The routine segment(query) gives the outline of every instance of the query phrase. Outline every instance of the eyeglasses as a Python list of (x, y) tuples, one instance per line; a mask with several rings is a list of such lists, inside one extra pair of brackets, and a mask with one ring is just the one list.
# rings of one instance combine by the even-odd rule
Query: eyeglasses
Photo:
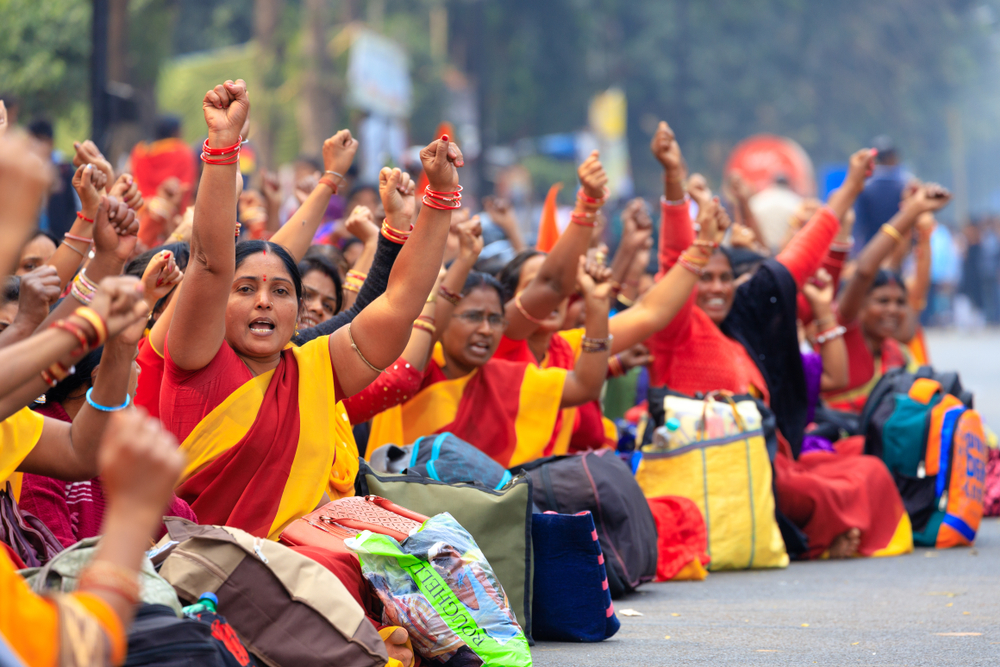
[(506, 320), (503, 315), (495, 314), (487, 315), (485, 311), (479, 311), (471, 310), (455, 315), (455, 317), (470, 325), (480, 326), (485, 320), (489, 325), (491, 329), (498, 329), (503, 328), (506, 324)]

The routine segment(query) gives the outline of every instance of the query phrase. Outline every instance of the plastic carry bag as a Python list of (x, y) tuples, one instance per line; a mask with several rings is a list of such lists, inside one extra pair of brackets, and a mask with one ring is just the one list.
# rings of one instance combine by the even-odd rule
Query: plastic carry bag
[(431, 518), (401, 544), (392, 538), (367, 531), (345, 541), (345, 545), (359, 556), (363, 572), (384, 604), (384, 623), (405, 627), (410, 636), (416, 652), (425, 658), (447, 661), (465, 644), (488, 665), (522, 667), (531, 665), (531, 657), (526, 638), (509, 605), (506, 595), (474, 539), (449, 513), (442, 513)]

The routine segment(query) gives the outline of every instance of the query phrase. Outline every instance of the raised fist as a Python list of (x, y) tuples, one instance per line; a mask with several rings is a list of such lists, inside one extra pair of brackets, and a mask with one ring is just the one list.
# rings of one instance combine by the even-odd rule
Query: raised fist
[(669, 174), (680, 176), (683, 168), (683, 159), (679, 145), (671, 128), (665, 121), (661, 121), (651, 141), (651, 152)]
[(203, 102), (203, 110), (208, 130), (209, 146), (215, 148), (227, 147), (235, 144), (239, 138), (240, 132), (249, 116), (250, 104), (246, 84), (241, 78), (236, 81), (228, 80), (224, 83), (216, 86), (205, 94)]
[(605, 197), (608, 180), (607, 176), (599, 158), (599, 153), (595, 149), (579, 167), (577, 172), (583, 189), (586, 195), (595, 199), (602, 199)]
[(359, 145), (358, 141), (353, 138), (349, 130), (345, 129), (338, 132), (324, 142), (322, 150), (325, 171), (337, 172), (342, 177), (346, 174), (352, 163)]
[(93, 141), (87, 140), (83, 142), (74, 142), (75, 154), (72, 162), (75, 167), (79, 167), (86, 164), (92, 164), (103, 172), (106, 178), (105, 185), (109, 185), (114, 182), (114, 175), (112, 167), (110, 163), (101, 152)]
[[(408, 232), (411, 220), (407, 216), (406, 211), (408, 203), (407, 198), (412, 197), (415, 190), (415, 184), (408, 174), (397, 168), (393, 169), (386, 167), (379, 172), (379, 192), (386, 218), (390, 221), (390, 225), (401, 231)], [(412, 216), (412, 209), (409, 215)]]
[(95, 168), (93, 164), (88, 163), (77, 168), (72, 180), (72, 184), (80, 199), (83, 211), (94, 211), (100, 203), (100, 193), (105, 187), (107, 183), (107, 176), (101, 169)]
[(874, 149), (864, 148), (857, 151), (850, 156), (847, 176), (845, 178), (845, 185), (851, 187), (855, 192), (860, 192), (864, 187), (865, 180), (872, 174), (874, 168), (876, 152)]
[(457, 190), (459, 183), (457, 168), (464, 166), (464, 158), (456, 143), (450, 141), (448, 135), (443, 135), (440, 139), (433, 142), (420, 151), (420, 159), (429, 183), (430, 189), (439, 192), (453, 192)]
[(117, 198), (125, 202), (129, 208), (135, 211), (139, 210), (144, 204), (143, 198), (139, 190), (134, 178), (131, 174), (123, 173), (109, 190), (108, 194)]

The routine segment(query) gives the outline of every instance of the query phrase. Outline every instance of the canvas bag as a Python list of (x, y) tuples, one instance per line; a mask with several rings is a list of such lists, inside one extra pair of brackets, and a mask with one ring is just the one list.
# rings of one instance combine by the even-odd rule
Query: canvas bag
[(236, 528), (217, 526), (201, 526), (182, 519), (170, 518), (165, 521), (168, 533), (160, 542), (153, 560), (160, 563), (160, 575), (172, 585), (181, 599), (191, 604), (205, 592), (215, 593), (219, 601), (218, 608), (247, 648), (270, 667), (326, 667), (330, 665), (349, 667), (382, 667), (388, 659), (383, 642), (361, 608), (339, 579), (322, 565), (276, 542), (256, 537)]
[[(38, 595), (54, 592), (71, 592), (76, 590), (78, 578), (96, 553), (100, 537), (91, 537), (80, 541), (59, 553), (43, 567), (25, 569), (18, 572)], [(143, 558), (139, 579), (140, 591), (140, 600), (145, 603), (168, 606), (178, 616), (181, 612), (181, 606), (172, 586), (158, 574), (149, 558)]]
[(515, 477), (504, 489), (496, 490), (473, 484), (448, 484), (414, 474), (404, 475), (375, 473), (362, 459), (356, 481), (356, 496), (377, 495), (415, 512), (428, 516), (448, 512), (470, 533), (485, 555), (508, 597), (519, 623), (530, 643), (531, 639), (531, 580), (533, 571), (531, 539), (532, 499), (531, 483), (527, 477)]
[(606, 563), (611, 597), (615, 600), (634, 590), (640, 585), (653, 579), (657, 562), (657, 540), (656, 525), (649, 507), (629, 468), (612, 450), (603, 449), (568, 456), (540, 459), (516, 468), (531, 477), (534, 503), (541, 510), (569, 514), (585, 511), (592, 513)]
[(604, 557), (592, 515), (588, 510), (574, 514), (559, 514), (555, 512), (536, 513), (533, 518), (533, 541), (535, 561), (535, 574), (533, 596), (533, 611), (534, 635), (536, 639), (552, 641), (598, 642), (613, 636), (621, 626), (615, 614), (609, 589)]
[(636, 472), (636, 480), (648, 499), (671, 495), (688, 498), (697, 505), (704, 518), (708, 535), (709, 570), (786, 567), (789, 560), (775, 515), (775, 503), (772, 486), (773, 475), (760, 412), (752, 399), (735, 401), (727, 392), (712, 392), (702, 400), (668, 394), (664, 399), (664, 408), (667, 418), (677, 418), (680, 424), (668, 451), (652, 451), (648, 445), (643, 448)]

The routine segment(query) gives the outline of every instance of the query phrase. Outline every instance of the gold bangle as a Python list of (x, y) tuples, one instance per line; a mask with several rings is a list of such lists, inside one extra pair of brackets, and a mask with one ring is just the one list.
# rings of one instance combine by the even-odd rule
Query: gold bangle
[(436, 332), (436, 328), (434, 325), (418, 320), (413, 322), (413, 328), (422, 330), (434, 336)]
[(880, 230), (892, 238), (898, 243), (903, 241), (903, 237), (901, 233), (894, 227), (888, 223), (884, 223), (880, 228)]
[(95, 341), (90, 345), (91, 349), (95, 349), (101, 345), (107, 340), (108, 332), (106, 324), (103, 318), (95, 311), (87, 306), (83, 306), (76, 309), (73, 314), (83, 319), (94, 328), (95, 334)]

